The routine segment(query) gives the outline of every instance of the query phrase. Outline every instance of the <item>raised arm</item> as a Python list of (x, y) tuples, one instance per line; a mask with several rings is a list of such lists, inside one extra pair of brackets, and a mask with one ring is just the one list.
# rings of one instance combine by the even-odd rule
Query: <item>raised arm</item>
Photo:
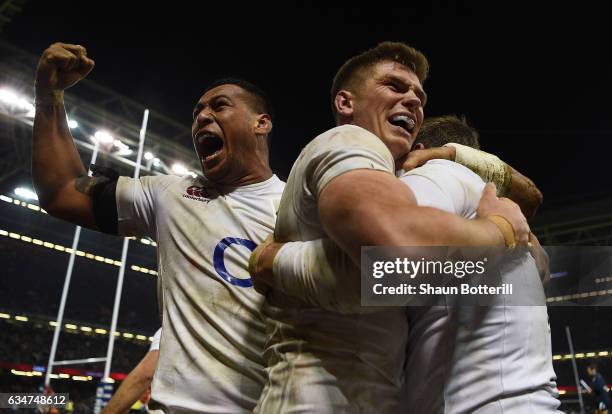
[(97, 178), (88, 177), (72, 138), (68, 127), (64, 103), (64, 90), (74, 85), (88, 74), (94, 68), (94, 61), (88, 57), (84, 47), (70, 44), (55, 43), (43, 52), (37, 67), (36, 82), (36, 111), (33, 130), (32, 172), (33, 182), (42, 207), (50, 214), (62, 219), (96, 230), (91, 193)]

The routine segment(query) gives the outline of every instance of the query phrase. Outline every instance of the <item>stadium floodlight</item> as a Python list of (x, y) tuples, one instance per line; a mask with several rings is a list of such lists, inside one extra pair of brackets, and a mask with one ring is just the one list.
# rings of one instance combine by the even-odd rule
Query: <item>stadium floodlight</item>
[(19, 100), (19, 97), (11, 90), (5, 88), (1, 88), (3, 89), (0, 89), (0, 101), (6, 104), (11, 105), (16, 105)]
[(68, 126), (70, 129), (74, 129), (78, 127), (78, 125), (79, 125), (77, 121), (70, 119), (68, 119)]
[(34, 200), (38, 200), (38, 198), (37, 194), (33, 191), (27, 188), (21, 187), (17, 187), (19, 188), (15, 188), (14, 193), (18, 196), (24, 199)]
[(34, 117), (35, 111), (35, 107), (29, 100), (24, 97), (20, 96), (12, 90), (3, 87), (0, 91), (0, 102), (12, 108), (22, 112), (26, 112), (26, 116), (30, 117)]
[(30, 117), (34, 117), (35, 113), (35, 107), (33, 104), (22, 98), (20, 98), (16, 105), (19, 109), (27, 111), (26, 116)]
[(113, 136), (109, 133), (105, 131), (99, 131), (95, 132), (94, 137), (98, 142), (103, 143), (112, 143), (114, 140)]
[(154, 157), (154, 155), (150, 152), (145, 152), (144, 156), (145, 160), (152, 160)]
[(114, 147), (118, 148), (118, 155), (129, 155), (133, 152), (129, 147), (128, 145), (117, 139), (115, 139), (113, 143)]
[(185, 175), (190, 174), (190, 172), (186, 167), (181, 164), (177, 163), (176, 163), (172, 165), (171, 170), (176, 174), (181, 175)]

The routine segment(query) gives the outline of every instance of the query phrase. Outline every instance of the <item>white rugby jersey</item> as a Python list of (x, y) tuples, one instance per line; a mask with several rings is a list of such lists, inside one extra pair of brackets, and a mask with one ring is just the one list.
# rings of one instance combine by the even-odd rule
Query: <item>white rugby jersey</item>
[(285, 185), (275, 176), (263, 182), (231, 189), (219, 194), (201, 178), (164, 176), (134, 179), (123, 177), (119, 178), (116, 194), (120, 235), (152, 236), (158, 243), (158, 295), (163, 314), (160, 355), (152, 386), (155, 402), (167, 413), (197, 412), (216, 413), (232, 413), (251, 412), (259, 397), (265, 381), (262, 353), (265, 339), (265, 326), (261, 308), (264, 298), (253, 289), (247, 266), (251, 251), (274, 230), (276, 204)]
[[(296, 308), (280, 306), (276, 308), (269, 307), (269, 339), (265, 354), (268, 364), (269, 379), (256, 411), (263, 414), (292, 413), (395, 413), (401, 385), (401, 376), (406, 344), (407, 324), (404, 308), (363, 315), (343, 315), (316, 308)], [(306, 241), (326, 236), (319, 220), (317, 201), (322, 190), (333, 178), (351, 170), (372, 169), (394, 173), (394, 160), (386, 146), (373, 134), (357, 126), (345, 125), (332, 129), (317, 137), (304, 148), (292, 169), (280, 205), (274, 239), (281, 241)], [(270, 303), (277, 305), (291, 300), (276, 291), (270, 298)]]
[[(501, 297), (497, 306), (448, 307), (444, 306), (408, 308), (410, 325), (409, 344), (407, 356), (404, 412), (409, 413), (416, 406), (422, 414), (457, 413), (501, 414), (506, 413), (557, 413), (559, 402), (555, 396), (556, 378), (552, 365), (551, 339), (546, 306), (505, 306)], [(402, 175), (400, 179), (410, 187), (415, 195), (418, 205), (438, 208), (465, 218), (474, 217), (485, 184), (482, 179), (464, 166), (445, 160), (431, 160), (423, 166)], [(519, 274), (525, 283), (513, 284), (517, 294), (532, 295), (545, 294), (532, 256), (526, 252), (520, 264), (505, 270)]]
[(160, 342), (161, 338), (162, 330), (163, 329), (159, 328), (154, 335), (149, 348), (149, 352), (157, 350), (158, 351), (160, 347)]
[(485, 184), (479, 176), (469, 169), (457, 163), (441, 159), (435, 159), (429, 161), (422, 166), (407, 172), (401, 172), (400, 179), (409, 186), (413, 193), (419, 206), (436, 208), (467, 218), (474, 218)]

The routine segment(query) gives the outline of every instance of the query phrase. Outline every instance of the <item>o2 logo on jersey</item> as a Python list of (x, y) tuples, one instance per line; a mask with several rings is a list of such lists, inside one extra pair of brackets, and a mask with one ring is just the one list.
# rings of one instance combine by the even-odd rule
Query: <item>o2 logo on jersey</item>
[(246, 247), (252, 252), (256, 249), (257, 245), (251, 240), (232, 237), (226, 237), (219, 242), (215, 248), (213, 255), (213, 262), (216, 272), (226, 281), (236, 286), (243, 287), (253, 287), (252, 278), (245, 279), (241, 279), (231, 275), (227, 270), (224, 259), (224, 252), (230, 245), (237, 244)]

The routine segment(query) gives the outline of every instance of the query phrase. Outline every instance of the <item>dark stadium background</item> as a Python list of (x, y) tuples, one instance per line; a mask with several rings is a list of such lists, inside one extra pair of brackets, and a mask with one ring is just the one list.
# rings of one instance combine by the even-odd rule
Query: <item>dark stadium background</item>
[[(88, 78), (105, 91), (79, 85), (67, 92), (75, 104), (89, 102), (112, 114), (133, 114), (127, 122), (137, 125), (145, 106), (160, 115), (149, 125), (161, 138), (154, 142), (159, 153), (195, 166), (188, 131), (192, 108), (206, 84), (219, 77), (238, 76), (253, 81), (269, 92), (275, 110), (272, 164), (279, 176), (286, 177), (298, 152), (309, 140), (331, 126), (329, 87), (335, 70), (347, 58), (383, 40), (404, 40), (426, 53), (432, 67), (425, 87), (429, 95), (426, 115), (463, 114), (480, 131), (483, 148), (498, 155), (538, 183), (546, 201), (531, 226), (545, 245), (610, 245), (612, 233), (610, 162), (612, 127), (609, 98), (612, 94), (612, 67), (607, 50), (612, 30), (603, 10), (553, 5), (539, 7), (515, 2), (485, 6), (464, 2), (435, 1), (403, 8), (384, 5), (319, 7), (306, 2), (280, 6), (268, 1), (253, 4), (176, 2), (157, 5), (152, 2), (51, 2), (31, 1), (0, 1), (0, 41), (17, 49), (0, 58), (0, 63), (21, 68), (20, 83), (31, 86), (36, 57), (53, 41), (83, 44), (97, 65)], [(52, 333), (49, 323), (56, 316), (68, 255), (8, 236), (0, 238), (0, 312), (10, 317), (0, 319), (0, 392), (35, 389), (43, 379), (11, 374), (16, 364), (46, 366)], [(566, 399), (576, 398), (564, 327), (570, 326), (574, 340), (580, 376), (586, 379), (585, 366), (592, 351), (606, 376), (612, 377), (610, 318), (609, 307), (586, 307), (579, 300), (575, 306), (550, 308), (555, 368)], [(78, 257), (66, 312), (66, 322), (81, 326), (109, 328), (117, 266)], [(149, 338), (159, 326), (155, 276), (127, 268), (118, 331)], [(16, 186), (28, 186), (30, 128), (0, 116), (0, 194), (19, 199), (12, 192)], [(0, 228), (17, 234), (28, 235), (62, 246), (70, 246), (74, 227), (14, 203), (0, 202)], [(57, 360), (105, 355), (107, 336), (68, 328), (62, 333)], [(127, 373), (146, 352), (148, 341), (122, 336), (117, 341), (112, 372)], [(106, 258), (118, 259), (122, 241), (84, 230), (80, 248)], [(53, 380), (55, 388), (68, 390), (84, 405), (91, 404), (96, 381)], [(154, 246), (134, 241), (127, 264), (156, 269)], [(101, 364), (80, 367), (89, 372), (101, 372)], [(610, 289), (609, 280), (593, 284)], [(29, 317), (27, 323), (14, 318), (18, 315)], [(101, 163), (112, 163), (102, 154)], [(109, 102), (99, 96), (114, 96)], [(91, 153), (82, 151), (85, 161)]]

